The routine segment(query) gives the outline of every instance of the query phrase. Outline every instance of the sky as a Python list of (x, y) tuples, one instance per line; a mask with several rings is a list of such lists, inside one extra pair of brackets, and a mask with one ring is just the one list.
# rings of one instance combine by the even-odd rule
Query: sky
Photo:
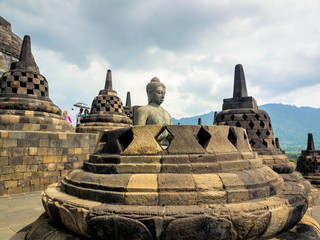
[(320, 1), (316, 0), (266, 0), (262, 1), (240, 0), (235, 1), (227, 0), (134, 0), (128, 1), (116, 0), (0, 0), (0, 15), (11, 23), (12, 31), (21, 38), (30, 34), (33, 54), (42, 74), (49, 82), (49, 95), (52, 101), (62, 109), (68, 109), (72, 118), (77, 112), (74, 103), (83, 101), (91, 106), (93, 100), (104, 87), (107, 70), (111, 68), (114, 88), (125, 105), (127, 91), (131, 92), (132, 105), (147, 105), (146, 85), (155, 76), (166, 85), (166, 98), (162, 106), (175, 118), (189, 117), (213, 111), (221, 111), (223, 99), (232, 97), (235, 65), (242, 64), (246, 77), (248, 94), (256, 99), (259, 105), (270, 103), (279, 103), (320, 108)]

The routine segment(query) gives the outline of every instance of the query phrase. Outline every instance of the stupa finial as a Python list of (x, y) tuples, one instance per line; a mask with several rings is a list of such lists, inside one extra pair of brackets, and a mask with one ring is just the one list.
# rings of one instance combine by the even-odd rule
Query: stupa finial
[(241, 64), (237, 64), (235, 67), (234, 84), (233, 98), (235, 98), (248, 97), (248, 96), (245, 77), (242, 65)]
[(112, 76), (110, 68), (107, 72), (105, 87), (105, 90), (111, 91), (113, 90), (112, 87)]
[(131, 96), (129, 91), (127, 92), (126, 101), (126, 105), (124, 106), (128, 107), (131, 107)]
[(28, 70), (33, 71), (37, 73), (39, 73), (39, 70), (37, 65), (34, 59), (33, 55), (31, 51), (31, 40), (30, 36), (26, 35), (25, 34), (22, 44), (20, 56), (18, 62), (14, 62), (11, 66), (11, 70), (15, 69)]
[(307, 152), (309, 150), (310, 151), (314, 151), (315, 149), (315, 147), (312, 133), (308, 133), (308, 139)]

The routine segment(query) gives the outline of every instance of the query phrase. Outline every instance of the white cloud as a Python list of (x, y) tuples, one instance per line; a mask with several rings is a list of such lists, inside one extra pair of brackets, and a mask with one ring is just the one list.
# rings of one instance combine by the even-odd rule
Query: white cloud
[(34, 55), (42, 73), (49, 81), (50, 95), (53, 101), (62, 108), (67, 108), (77, 101), (85, 101), (91, 103), (93, 99), (104, 86), (106, 72), (109, 67), (113, 73), (113, 87), (124, 102), (126, 93), (131, 90), (132, 104), (144, 105), (147, 101), (145, 87), (152, 77), (157, 76), (167, 87), (167, 95), (163, 106), (176, 118), (194, 115), (221, 109), (223, 98), (232, 98), (234, 66), (240, 62), (244, 67), (249, 95), (254, 96), (260, 104), (283, 101), (284, 103), (320, 107), (320, 101), (317, 97), (320, 55), (320, 14), (320, 1), (311, 0), (306, 4), (300, 1), (254, 1), (250, 0), (232, 1), (165, 1), (153, 0), (148, 2), (140, 0), (128, 2), (116, 1), (26, 1), (13, 0), (0, 2), (0, 7), (4, 18), (11, 22), (13, 31), (21, 37), (28, 33), (32, 39)]

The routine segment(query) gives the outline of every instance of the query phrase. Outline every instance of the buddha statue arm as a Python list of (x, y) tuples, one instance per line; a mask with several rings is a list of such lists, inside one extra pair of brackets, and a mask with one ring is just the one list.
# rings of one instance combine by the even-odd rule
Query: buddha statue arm
[(148, 116), (148, 111), (146, 111), (145, 107), (141, 107), (139, 108), (138, 108), (136, 112), (134, 114), (134, 125), (146, 125), (147, 120)]

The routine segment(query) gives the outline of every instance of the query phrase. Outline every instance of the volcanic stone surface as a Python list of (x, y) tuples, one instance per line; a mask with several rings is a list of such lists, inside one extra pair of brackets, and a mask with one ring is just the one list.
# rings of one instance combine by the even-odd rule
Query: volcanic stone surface
[(308, 140), (307, 149), (301, 151), (301, 155), (298, 157), (297, 162), (297, 171), (301, 172), (304, 177), (305, 178), (309, 180), (314, 186), (319, 187), (320, 187), (320, 151), (315, 149), (314, 140), (313, 141), (313, 136), (310, 132), (308, 135)]
[(221, 125), (243, 127), (247, 131), (249, 142), (254, 151), (258, 152), (260, 156), (264, 159), (264, 164), (265, 164), (271, 167), (276, 171), (280, 173), (288, 173), (293, 172), (295, 168), (295, 164), (289, 162), (288, 158), (279, 147), (277, 147), (274, 137), (271, 121), (269, 115), (265, 111), (258, 109), (256, 100), (252, 97), (248, 97), (245, 77), (242, 65), (238, 64), (235, 68), (234, 87), (233, 98), (223, 100), (223, 111), (215, 116), (214, 125)]
[(76, 128), (76, 132), (80, 132), (85, 133), (85, 132), (92, 133), (98, 133), (102, 130), (109, 130), (121, 128), (128, 127), (132, 124), (132, 120), (128, 117), (124, 111), (123, 104), (121, 100), (118, 96), (116, 91), (112, 89), (112, 79), (111, 70), (108, 70), (106, 79), (105, 88), (99, 91), (99, 95), (95, 97), (92, 103), (91, 111), (86, 117), (81, 120), (81, 125)]
[(10, 70), (11, 63), (19, 60), (19, 56), (20, 54), (22, 41), (17, 35), (12, 32), (11, 25), (10, 23), (1, 17), (0, 18), (0, 77), (5, 71), (6, 73), (9, 69)]
[[(64, 226), (69, 231), (64, 240), (71, 235), (95, 239), (259, 239), (267, 239), (292, 228), (301, 220), (308, 206), (307, 190), (303, 185), (292, 182), (285, 183), (282, 177), (268, 167), (263, 165), (257, 153), (252, 151), (246, 131), (242, 128), (223, 126), (176, 126), (149, 125), (147, 126), (137, 126), (102, 132), (94, 154), (84, 163), (83, 168), (72, 170), (60, 184), (51, 186), (43, 193), (42, 198), (46, 213), (50, 220), (42, 219), (36, 222), (29, 233), (27, 239), (38, 239), (33, 236), (49, 236), (54, 231), (58, 232), (56, 226)], [(170, 145), (163, 150), (156, 139), (164, 131), (170, 132)]]
[(12, 63), (10, 70), (2, 75), (0, 82), (0, 130), (46, 131), (55, 132), (68, 131), (72, 131), (71, 125), (61, 116), (61, 109), (54, 104), (52, 102), (49, 97), (49, 90), (48, 83), (45, 77), (41, 75), (33, 57), (31, 50), (31, 41), (29, 36), (25, 36), (22, 45), (19, 61)]

